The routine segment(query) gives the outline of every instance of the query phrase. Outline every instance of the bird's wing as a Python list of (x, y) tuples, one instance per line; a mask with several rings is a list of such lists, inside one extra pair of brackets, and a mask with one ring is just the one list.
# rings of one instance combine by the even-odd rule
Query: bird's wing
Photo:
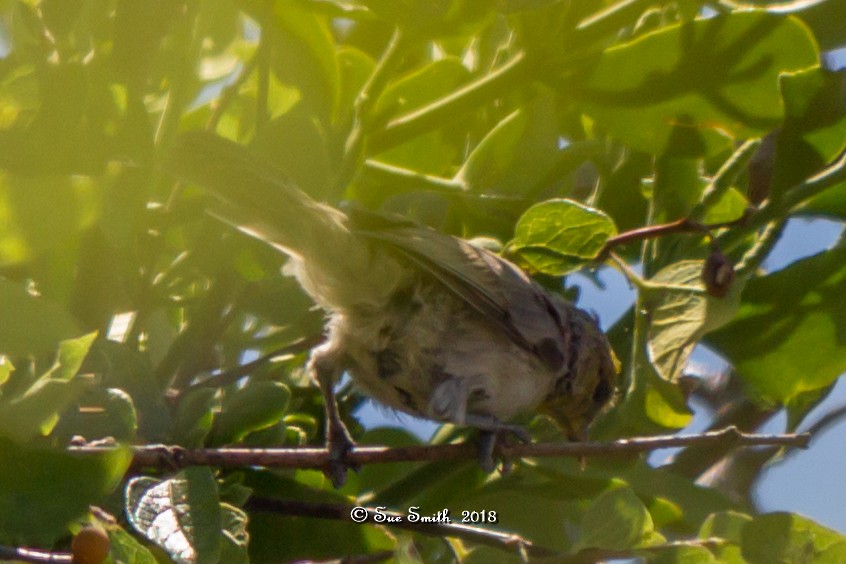
[(413, 223), (401, 217), (354, 209), (348, 210), (354, 231), (361, 236), (387, 244), (420, 268), (432, 275), (451, 292), (478, 311), (508, 335), (515, 343), (536, 354), (551, 368), (556, 369), (563, 362), (566, 344), (565, 325), (551, 297), (514, 264), (485, 249), (473, 245), (468, 242)]

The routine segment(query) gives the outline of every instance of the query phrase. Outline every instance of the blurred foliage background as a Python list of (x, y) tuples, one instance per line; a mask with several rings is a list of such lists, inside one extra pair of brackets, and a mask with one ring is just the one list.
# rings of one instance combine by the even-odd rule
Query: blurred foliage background
[[(615, 246), (617, 268), (629, 268), (638, 303), (608, 331), (624, 369), (619, 401), (593, 427), (592, 439), (672, 433), (691, 421), (691, 396), (715, 409), (712, 426), (754, 430), (782, 411), (794, 431), (846, 368), (844, 243), (769, 275), (758, 269), (791, 217), (846, 218), (846, 96), (843, 76), (822, 64), (830, 51), (846, 47), (846, 4), (839, 0), (780, 2), (497, 0), (4, 0), (0, 2), (0, 473), (0, 544), (64, 551), (82, 526), (95, 526), (108, 532), (111, 562), (277, 562), (358, 556), (406, 561), (519, 561), (512, 550), (383, 526), (285, 515), (255, 500), (409, 508), (497, 511), (495, 527), (578, 562), (616, 555), (665, 562), (813, 562), (846, 560), (846, 538), (797, 514), (760, 514), (749, 492), (764, 467), (786, 454), (778, 449), (687, 448), (659, 468), (642, 459), (518, 460), (511, 474), (487, 476), (472, 463), (407, 463), (366, 467), (336, 492), (316, 470), (127, 470), (132, 455), (124, 445), (87, 457), (66, 452), (72, 440), (195, 447), (320, 445), (323, 437), (320, 395), (301, 370), (308, 348), (320, 340), (322, 317), (292, 279), (280, 275), (284, 256), (206, 216), (203, 191), (176, 183), (160, 170), (179, 132), (202, 128), (240, 142), (277, 165), (314, 198), (334, 204), (345, 200), (397, 212), (455, 236), (491, 238), (547, 287), (577, 299), (565, 276), (597, 267), (607, 240), (630, 230), (682, 220), (724, 226)], [(707, 343), (732, 365), (728, 373), (710, 379), (694, 373), (686, 361), (696, 343)], [(359, 442), (397, 446), (419, 442), (412, 432), (352, 426)], [(549, 422), (538, 416), (530, 424), (536, 440), (562, 440)], [(346, 385), (341, 406), (348, 415), (366, 401)], [(442, 427), (431, 441), (450, 442), (465, 431)]]

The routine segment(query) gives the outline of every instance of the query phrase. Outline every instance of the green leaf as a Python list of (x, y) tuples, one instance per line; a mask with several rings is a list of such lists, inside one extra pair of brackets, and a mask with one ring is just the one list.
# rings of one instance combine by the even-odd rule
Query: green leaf
[(846, 370), (846, 345), (842, 338), (846, 316), (846, 305), (840, 297), (846, 289), (846, 245), (840, 244), (830, 250), (797, 262), (774, 274), (751, 280), (744, 291), (744, 297), (735, 322), (707, 336), (706, 341), (732, 363), (741, 379), (763, 400), (786, 403), (805, 392), (827, 387)]
[(117, 527), (113, 526), (108, 529), (109, 540), (110, 544), (110, 556), (115, 563), (150, 564), (157, 564), (157, 560), (149, 549), (143, 545), (125, 530), (121, 527)]
[(470, 72), (457, 57), (446, 57), (415, 69), (399, 77), (387, 85), (372, 109), (372, 119), (376, 122), (382, 122), (415, 109), (432, 102), (450, 93), (460, 85), (469, 79)]
[(11, 357), (24, 356), (28, 354), (39, 354), (55, 349), (59, 341), (78, 335), (80, 332), (73, 317), (61, 306), (43, 297), (37, 297), (28, 292), (20, 285), (0, 278), (0, 318), (4, 319), (0, 326), (0, 352)]
[(176, 562), (220, 562), (221, 548), (222, 512), (215, 480), (211, 470), (204, 467), (191, 467), (176, 474), (173, 478), (162, 480), (146, 477), (136, 477), (129, 481), (125, 490), (126, 513), (128, 520), (136, 530), (165, 551)]
[(661, 377), (672, 382), (681, 374), (694, 347), (707, 332), (714, 330), (731, 320), (739, 306), (743, 282), (736, 279), (726, 298), (716, 298), (708, 295), (700, 279), (704, 262), (697, 260), (686, 260), (669, 265), (657, 273), (650, 281), (650, 285), (644, 289), (644, 303), (649, 312), (650, 324), (648, 342), (650, 358)]
[(66, 340), (60, 343), (56, 364), (50, 371), (50, 376), (58, 380), (68, 381), (77, 374), (93, 343), (98, 335), (96, 331), (78, 338)]
[(131, 452), (125, 448), (109, 448), (95, 454), (70, 454), (66, 451), (29, 447), (0, 436), (0, 497), (0, 542), (7, 545), (34, 545), (49, 546), (68, 532), (67, 524), (87, 513), (89, 505), (101, 503), (104, 496), (116, 487), (131, 462)]
[(678, 126), (691, 128), (690, 137), (698, 136), (703, 153), (711, 155), (729, 146), (725, 136), (744, 138), (759, 136), (777, 125), (783, 117), (778, 81), (779, 75), (815, 66), (819, 56), (813, 37), (799, 19), (778, 17), (759, 11), (738, 12), (667, 26), (637, 38), (628, 43), (609, 48), (586, 70), (589, 74), (580, 95), (586, 112), (611, 134), (635, 149), (662, 155), (669, 149), (673, 130)]
[(515, 237), (511, 244), (516, 252), (533, 267), (546, 274), (561, 275), (596, 257), (609, 238), (617, 233), (612, 220), (602, 212), (571, 200), (564, 200), (550, 200), (533, 206), (527, 210), (519, 220), (515, 229)]
[(716, 538), (721, 538), (736, 543), (740, 542), (743, 529), (745, 525), (753, 520), (749, 515), (732, 511), (727, 511), (711, 514), (702, 524), (699, 531), (699, 539)]
[(692, 412), (688, 406), (686, 399), (677, 385), (658, 376), (657, 371), (649, 371), (650, 384), (645, 385), (643, 405), (643, 412), (651, 422), (668, 429), (680, 429), (686, 427), (692, 420)]
[[(460, 492), (453, 498), (451, 515), (461, 517), (460, 511), (469, 508), (483, 508), (497, 513), (497, 524), (501, 529), (518, 533), (545, 547), (563, 552), (570, 552), (573, 548), (573, 543), (566, 532), (569, 526), (575, 527), (589, 500), (607, 488), (611, 481), (607, 479), (597, 479), (591, 475), (564, 476), (556, 473), (551, 480), (548, 472), (533, 468), (522, 468), (512, 476), (500, 477), (470, 489), (463, 496)], [(427, 509), (432, 509), (437, 506), (437, 502), (429, 503), (425, 491), (420, 497), (420, 505)], [(538, 519), (538, 515), (543, 515), (544, 519)]]
[(213, 407), (217, 404), (217, 390), (213, 388), (201, 388), (194, 390), (190, 390), (182, 396), (176, 411), (172, 432), (173, 440), (178, 444), (188, 447), (201, 447), (211, 430), (214, 419)]
[(248, 516), (245, 512), (229, 504), (221, 503), (222, 528), (221, 549), (221, 562), (236, 564), (245, 564), (249, 563), (248, 548), (249, 535), (247, 529)]
[(269, 381), (259, 381), (250, 383), (236, 391), (225, 400), (221, 411), (216, 418), (214, 434), (211, 440), (214, 444), (229, 444), (238, 442), (251, 432), (267, 428), (281, 421), (287, 411), (288, 405), (291, 395), (289, 389), (281, 383)]
[(774, 13), (783, 14), (794, 14), (799, 17), (812, 29), (817, 40), (820, 44), (821, 49), (826, 51), (842, 47), (846, 41), (846, 33), (840, 23), (846, 19), (846, 4), (833, 0), (785, 2), (781, 0), (756, 0), (755, 4), (762, 8), (771, 9)]
[(745, 213), (749, 205), (747, 198), (737, 188), (729, 188), (713, 206), (708, 209), (702, 221), (706, 224), (712, 224), (725, 223), (738, 220)]
[(623, 436), (655, 434), (671, 429), (683, 428), (692, 420), (692, 413), (678, 383), (663, 379), (658, 373), (653, 363), (647, 360), (648, 350), (647, 333), (640, 337), (640, 341), (634, 351), (631, 343), (634, 312), (631, 308), (607, 333), (610, 341), (615, 350), (621, 353), (620, 363), (628, 369), (628, 377), (632, 382), (632, 386), (615, 408), (609, 411), (594, 424), (591, 435), (600, 438), (612, 438)]
[(803, 517), (787, 513), (771, 513), (757, 517), (742, 529), (742, 554), (751, 564), (779, 562), (840, 562), (846, 555), (846, 537)]
[(454, 179), (466, 184), (467, 189), (478, 193), (531, 194), (538, 184), (549, 174), (560, 155), (555, 99), (551, 91), (543, 90), (532, 102), (513, 112), (497, 124), (473, 150)]
[[(434, 62), (405, 75), (390, 83), (378, 99), (373, 110), (372, 122), (379, 124), (386, 122), (391, 118), (423, 106), (449, 94), (460, 85), (468, 80), (470, 73), (460, 60), (454, 57), (447, 57)], [(460, 155), (464, 147), (454, 123), (448, 123), (443, 127), (416, 137), (407, 142), (380, 153), (376, 157), (378, 161), (410, 169), (420, 173), (446, 176), (454, 173), (454, 162)]]
[(20, 397), (0, 403), (0, 435), (23, 441), (42, 435), (48, 435), (58, 420), (59, 414), (79, 397), (82, 391), (81, 383), (77, 381), (66, 381), (56, 380), (48, 377), (41, 379)]
[(26, 391), (17, 397), (7, 397), (0, 405), (0, 433), (19, 440), (25, 440), (39, 434), (48, 435), (58, 419), (58, 415), (68, 406), (75, 401), (83, 389), (81, 382), (74, 379), (97, 334), (93, 333), (82, 337), (65, 341), (60, 344), (56, 362), (51, 369), (37, 378)]
[(714, 553), (719, 557), (721, 562), (729, 564), (745, 564), (740, 547), (742, 540), (742, 532), (747, 523), (751, 522), (753, 518), (748, 515), (732, 511), (712, 513), (701, 525), (698, 536), (701, 539), (717, 538), (725, 540), (730, 544), (714, 547)]
[(655, 533), (651, 516), (644, 505), (629, 487), (619, 487), (601, 494), (588, 508), (582, 521), (582, 535), (576, 546), (576, 550), (595, 548), (615, 550), (623, 550), (636, 547)]

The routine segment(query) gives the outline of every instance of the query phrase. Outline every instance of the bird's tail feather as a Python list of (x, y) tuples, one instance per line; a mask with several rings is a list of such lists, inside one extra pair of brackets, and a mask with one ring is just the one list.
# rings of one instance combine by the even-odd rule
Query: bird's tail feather
[(214, 215), (246, 232), (283, 250), (295, 259), (294, 273), (304, 288), (318, 303), (330, 309), (342, 310), (350, 307), (383, 303), (401, 281), (403, 273), (400, 265), (386, 253), (373, 251), (371, 245), (351, 232), (345, 215), (337, 209), (315, 201), (272, 165), (238, 144), (208, 133), (192, 132), (181, 135), (174, 147), (166, 164), (167, 171), (185, 181), (197, 184), (212, 193), (219, 202), (209, 211)]

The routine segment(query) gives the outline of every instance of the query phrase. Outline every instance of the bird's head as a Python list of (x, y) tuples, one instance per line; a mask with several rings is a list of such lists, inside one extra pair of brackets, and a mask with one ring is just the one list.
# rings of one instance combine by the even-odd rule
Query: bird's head
[(551, 417), (571, 440), (584, 440), (587, 435), (587, 428), (592, 421), (614, 397), (617, 378), (620, 371), (620, 364), (599, 324), (593, 315), (568, 304), (565, 318), (570, 337), (565, 372), (552, 392), (545, 400), (541, 407), (541, 411)]

